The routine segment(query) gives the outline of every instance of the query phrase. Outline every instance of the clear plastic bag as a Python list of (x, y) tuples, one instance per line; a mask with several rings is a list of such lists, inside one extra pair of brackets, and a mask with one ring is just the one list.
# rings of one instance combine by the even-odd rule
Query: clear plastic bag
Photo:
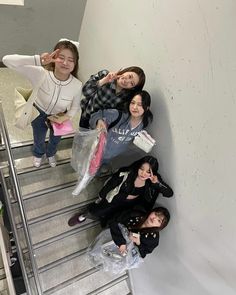
[(74, 137), (72, 148), (72, 152), (71, 165), (76, 172), (77, 170), (78, 178), (78, 182), (76, 187), (71, 194), (78, 195), (88, 184), (94, 177), (100, 167), (102, 160), (103, 152), (105, 148), (106, 142), (106, 136), (105, 132), (96, 130), (90, 130), (84, 129), (77, 132)]
[(129, 239), (129, 233), (126, 227), (121, 224), (119, 226), (125, 239), (127, 244), (127, 255), (122, 255), (119, 250), (118, 246), (113, 241), (110, 233), (110, 229), (103, 230), (97, 237), (90, 247), (89, 247), (87, 252), (89, 261), (92, 265), (96, 267), (101, 268), (105, 271), (108, 271), (114, 274), (119, 274), (123, 272), (128, 269), (137, 268), (143, 261), (138, 250), (137, 246), (135, 246), (133, 242)]

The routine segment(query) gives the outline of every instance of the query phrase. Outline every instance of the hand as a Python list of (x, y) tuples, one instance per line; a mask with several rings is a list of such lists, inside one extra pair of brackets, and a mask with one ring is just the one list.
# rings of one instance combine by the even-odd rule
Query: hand
[(45, 53), (41, 54), (40, 58), (41, 60), (41, 64), (44, 66), (51, 63), (56, 61), (58, 56), (58, 54), (60, 50), (61, 49), (56, 49), (56, 50), (51, 53), (51, 54), (49, 53)]
[(109, 72), (105, 77), (100, 80), (99, 81), (99, 85), (101, 86), (107, 83), (113, 82), (115, 80), (119, 78), (119, 75), (118, 77), (117, 72)]
[(100, 118), (97, 122), (96, 129), (98, 130), (102, 130), (102, 129), (106, 130), (107, 129), (106, 126), (105, 122), (101, 119)]
[(71, 118), (67, 115), (63, 113), (57, 113), (59, 114), (49, 116), (48, 119), (53, 122), (60, 124), (69, 119)]
[(136, 245), (140, 245), (140, 235), (139, 234), (135, 234), (131, 232), (130, 233), (129, 237), (131, 241), (135, 243)]
[(119, 250), (122, 255), (126, 255), (127, 253), (127, 248), (125, 244), (123, 246), (122, 244), (119, 248)]
[(155, 174), (154, 176), (152, 171), (151, 169), (151, 174), (149, 178), (150, 179), (152, 183), (159, 183), (159, 180), (157, 176)]

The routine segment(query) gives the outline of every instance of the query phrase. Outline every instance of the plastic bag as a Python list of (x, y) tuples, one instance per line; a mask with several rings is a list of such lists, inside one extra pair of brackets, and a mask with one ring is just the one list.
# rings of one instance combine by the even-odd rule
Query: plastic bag
[(92, 265), (96, 267), (101, 268), (105, 271), (108, 271), (114, 274), (119, 274), (123, 272), (128, 269), (136, 268), (144, 261), (141, 257), (137, 247), (129, 238), (129, 233), (128, 229), (121, 224), (118, 224), (126, 241), (127, 249), (127, 253), (125, 256), (121, 254), (118, 247), (114, 242), (110, 232), (110, 228), (105, 230), (100, 233), (90, 247), (89, 247), (87, 252), (89, 261)]
[(78, 176), (78, 182), (76, 187), (71, 194), (78, 195), (88, 184), (94, 177), (100, 167), (102, 160), (102, 158), (106, 143), (106, 133), (103, 131), (93, 130), (89, 130), (81, 130), (75, 134), (72, 147), (72, 152), (71, 165), (76, 172), (77, 170)]

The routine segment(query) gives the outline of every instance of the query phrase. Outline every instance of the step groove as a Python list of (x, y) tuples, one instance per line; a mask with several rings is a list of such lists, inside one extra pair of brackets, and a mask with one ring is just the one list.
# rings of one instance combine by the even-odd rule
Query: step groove
[(94, 268), (91, 269), (70, 279), (65, 281), (58, 285), (45, 291), (44, 290), (44, 295), (50, 295), (57, 291), (62, 289), (84, 278), (90, 275), (99, 271), (99, 269), (94, 267)]
[(76, 252), (66, 256), (66, 257), (61, 258), (53, 262), (42, 267), (38, 268), (38, 270), (40, 274), (49, 270), (56, 267), (57, 266), (63, 263), (68, 262), (73, 259), (75, 258), (83, 255), (86, 254), (87, 248), (80, 250)]
[(84, 225), (79, 226), (79, 227), (58, 235), (48, 239), (34, 244), (33, 247), (35, 249), (37, 249), (43, 247), (52, 243), (60, 240), (65, 238), (66, 237), (73, 235), (73, 234), (91, 227), (99, 224), (99, 221), (91, 221)]
[(126, 274), (125, 274), (124, 275), (102, 286), (91, 292), (87, 293), (87, 295), (96, 295), (102, 292), (107, 290), (113, 286), (114, 286), (123, 281), (127, 279), (128, 279), (128, 275)]

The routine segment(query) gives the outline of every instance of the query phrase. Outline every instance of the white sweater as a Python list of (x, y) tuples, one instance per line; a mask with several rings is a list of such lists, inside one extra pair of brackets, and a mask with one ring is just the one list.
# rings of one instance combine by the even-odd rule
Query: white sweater
[(2, 60), (5, 65), (10, 68), (13, 69), (22, 74), (29, 79), (33, 87), (36, 87), (42, 80), (45, 75), (45, 78), (39, 89), (37, 98), (35, 104), (42, 110), (47, 114), (57, 114), (61, 112), (67, 112), (68, 116), (72, 117), (76, 114), (80, 107), (80, 100), (81, 96), (82, 84), (79, 80), (72, 75), (65, 81), (60, 81), (55, 77), (53, 72), (45, 69), (41, 66), (40, 57), (39, 55), (31, 56), (19, 55), (15, 54), (13, 55), (8, 55), (4, 56)]

